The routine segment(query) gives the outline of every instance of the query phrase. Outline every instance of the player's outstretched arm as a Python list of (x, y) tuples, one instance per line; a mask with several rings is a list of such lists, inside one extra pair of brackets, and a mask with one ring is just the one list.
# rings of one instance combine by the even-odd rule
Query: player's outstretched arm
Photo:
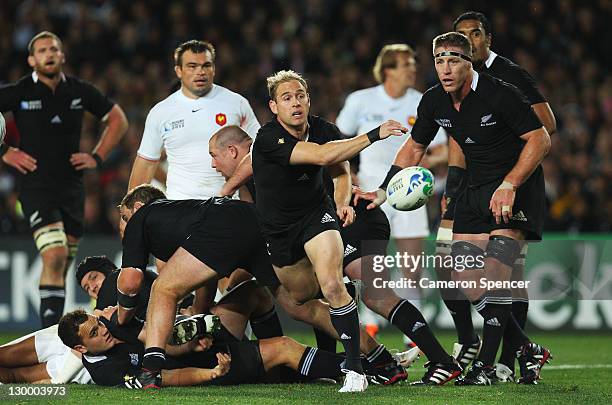
[(396, 121), (390, 120), (366, 134), (363, 134), (350, 139), (333, 141), (320, 145), (309, 142), (298, 142), (292, 151), (290, 158), (289, 163), (293, 165), (308, 164), (324, 166), (329, 166), (339, 162), (348, 160), (370, 145), (374, 142), (392, 136), (401, 136), (409, 130)]
[(170, 370), (162, 370), (162, 386), (182, 386), (199, 385), (206, 382), (211, 381), (228, 373), (230, 369), (231, 362), (231, 358), (229, 354), (221, 353), (217, 353), (217, 357), (218, 365), (213, 369), (194, 368), (194, 367)]
[(367, 209), (372, 209), (383, 204), (386, 200), (386, 187), (393, 176), (404, 168), (417, 165), (423, 157), (426, 151), (426, 146), (415, 142), (412, 137), (406, 140), (398, 151), (394, 160), (393, 164), (389, 170), (383, 182), (377, 190), (368, 191), (364, 191), (357, 188), (354, 189), (355, 197), (354, 201), (356, 205), (361, 198), (372, 202), (367, 207)]
[(252, 166), (251, 153), (248, 153), (240, 162), (236, 168), (236, 169), (231, 177), (227, 179), (221, 190), (219, 194), (221, 196), (231, 196), (243, 185), (253, 176), (253, 170)]

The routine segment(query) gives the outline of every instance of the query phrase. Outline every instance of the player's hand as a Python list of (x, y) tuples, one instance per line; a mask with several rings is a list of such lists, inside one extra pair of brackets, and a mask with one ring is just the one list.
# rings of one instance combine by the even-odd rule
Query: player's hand
[(353, 207), (346, 205), (344, 206), (338, 206), (337, 209), (337, 213), (338, 217), (343, 223), (342, 227), (346, 227), (350, 225), (355, 221), (356, 215), (355, 211), (354, 211)]
[(230, 369), (231, 361), (231, 355), (224, 353), (217, 353), (216, 356), (218, 361), (218, 365), (212, 370), (211, 378), (214, 379), (222, 376), (228, 373)]
[(95, 309), (93, 314), (99, 317), (103, 317), (110, 321), (113, 314), (117, 309), (117, 306), (108, 306), (103, 310)]
[(357, 206), (359, 200), (362, 199), (372, 202), (365, 208), (369, 209), (373, 209), (383, 204), (386, 200), (386, 192), (380, 188), (374, 191), (367, 192), (362, 190), (358, 187), (353, 186), (354, 201), (354, 205)]
[(213, 342), (213, 338), (209, 336), (205, 336), (197, 340), (193, 340), (190, 342), (193, 346), (191, 350), (191, 351), (198, 352), (203, 352), (207, 350), (212, 346)]
[(379, 135), (380, 139), (385, 139), (391, 136), (401, 136), (408, 132), (408, 128), (402, 126), (399, 122), (392, 120), (388, 120), (381, 125), (379, 129)]
[(97, 163), (93, 156), (88, 153), (78, 152), (80, 153), (73, 153), (70, 158), (70, 162), (76, 170), (91, 169), (97, 169)]
[(2, 156), (2, 161), (8, 165), (16, 169), (21, 173), (25, 175), (29, 172), (34, 172), (37, 168), (37, 160), (28, 154), (24, 152), (17, 148), (9, 147), (8, 151)]
[(448, 206), (448, 201), (445, 193), (443, 195), (440, 202), (440, 209), (441, 215), (439, 216), (443, 217), (445, 214), (447, 210)]
[(503, 187), (503, 182), (493, 194), (489, 204), (489, 208), (495, 218), (496, 224), (500, 224), (503, 218), (503, 223), (508, 223), (513, 214), (512, 211), (516, 192), (514, 188)]

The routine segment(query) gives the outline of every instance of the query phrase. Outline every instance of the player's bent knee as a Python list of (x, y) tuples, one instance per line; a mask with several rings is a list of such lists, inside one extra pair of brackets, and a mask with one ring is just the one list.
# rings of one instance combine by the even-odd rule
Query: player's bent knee
[[(68, 257), (68, 242), (66, 234), (63, 228), (43, 228), (34, 233), (34, 237), (35, 243), (37, 248), (41, 254), (51, 249), (55, 248), (65, 248), (65, 256)], [(64, 249), (57, 249), (62, 250)]]
[(453, 241), (450, 253), (453, 258), (453, 262), (455, 263), (455, 269), (459, 263), (467, 270), (472, 269), (479, 268), (479, 264), (485, 253), (481, 248), (474, 244), (467, 241)]
[(489, 239), (485, 253), (485, 257), (489, 258), (493, 258), (508, 266), (513, 267), (521, 251), (521, 247), (518, 241), (508, 237), (500, 235), (492, 235)]
[(143, 271), (133, 268), (123, 268), (120, 273), (117, 282), (117, 289), (124, 293), (124, 294), (131, 295), (137, 294), (140, 291), (144, 277)]

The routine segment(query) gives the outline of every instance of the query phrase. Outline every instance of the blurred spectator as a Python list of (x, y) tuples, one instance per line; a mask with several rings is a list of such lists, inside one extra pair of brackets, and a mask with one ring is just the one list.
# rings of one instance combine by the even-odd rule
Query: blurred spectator
[[(63, 39), (68, 57), (67, 70), (94, 83), (123, 107), (130, 121), (130, 130), (109, 158), (104, 173), (90, 173), (86, 180), (88, 193), (87, 232), (113, 233), (116, 226), (115, 206), (126, 190), (130, 167), (139, 144), (146, 114), (152, 106), (170, 93), (174, 82), (172, 51), (183, 40), (198, 38), (210, 40), (217, 48), (218, 83), (247, 97), (261, 122), (269, 121), (265, 77), (277, 69), (290, 68), (304, 72), (314, 96), (311, 111), (333, 121), (347, 94), (357, 89), (374, 85), (371, 70), (378, 49), (387, 43), (407, 42), (417, 50), (421, 74), (417, 88), (423, 91), (436, 82), (431, 55), (431, 40), (436, 35), (450, 30), (453, 18), (468, 9), (438, 1), (400, 0), (381, 2), (374, 0), (279, 0), (229, 1), (101, 0), (76, 1), (64, 0), (5, 0), (0, 11), (0, 81), (6, 84), (28, 73), (26, 45), (33, 34), (45, 29), (55, 32)], [(493, 26), (493, 49), (517, 62), (535, 76), (556, 114), (559, 132), (553, 138), (553, 147), (544, 165), (550, 209), (546, 230), (569, 232), (612, 232), (612, 78), (608, 72), (612, 61), (612, 43), (604, 35), (612, 8), (611, 1), (543, 0), (511, 3), (477, 0), (469, 2), (470, 8), (488, 14)], [(18, 217), (13, 174), (6, 166), (0, 166), (0, 235), (30, 232)], [(90, 150), (99, 131), (95, 119), (85, 121), (82, 150)], [(15, 130), (8, 116), (9, 142), (16, 142)], [(436, 221), (437, 201), (431, 200), (430, 218)]]

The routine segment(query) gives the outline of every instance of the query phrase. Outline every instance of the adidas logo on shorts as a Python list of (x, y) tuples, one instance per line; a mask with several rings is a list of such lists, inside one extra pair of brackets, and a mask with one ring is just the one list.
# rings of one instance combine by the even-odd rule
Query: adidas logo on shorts
[(344, 252), (344, 257), (346, 257), (351, 254), (357, 251), (357, 249), (349, 244), (347, 244), (347, 245)]
[(321, 220), (321, 223), (335, 222), (335, 220), (329, 213), (325, 213)]
[(494, 326), (498, 327), (501, 326), (501, 325), (497, 318), (495, 317), (491, 319), (489, 319), (486, 323), (487, 325)]
[(520, 210), (511, 217), (510, 219), (516, 221), (526, 222), (528, 221), (522, 210)]
[(419, 329), (426, 325), (425, 324), (421, 322), (418, 321), (414, 323), (412, 330), (412, 332), (414, 332)]
[(348, 340), (353, 339), (345, 333), (341, 333), (343, 334), (340, 337), (340, 339), (344, 340)]

